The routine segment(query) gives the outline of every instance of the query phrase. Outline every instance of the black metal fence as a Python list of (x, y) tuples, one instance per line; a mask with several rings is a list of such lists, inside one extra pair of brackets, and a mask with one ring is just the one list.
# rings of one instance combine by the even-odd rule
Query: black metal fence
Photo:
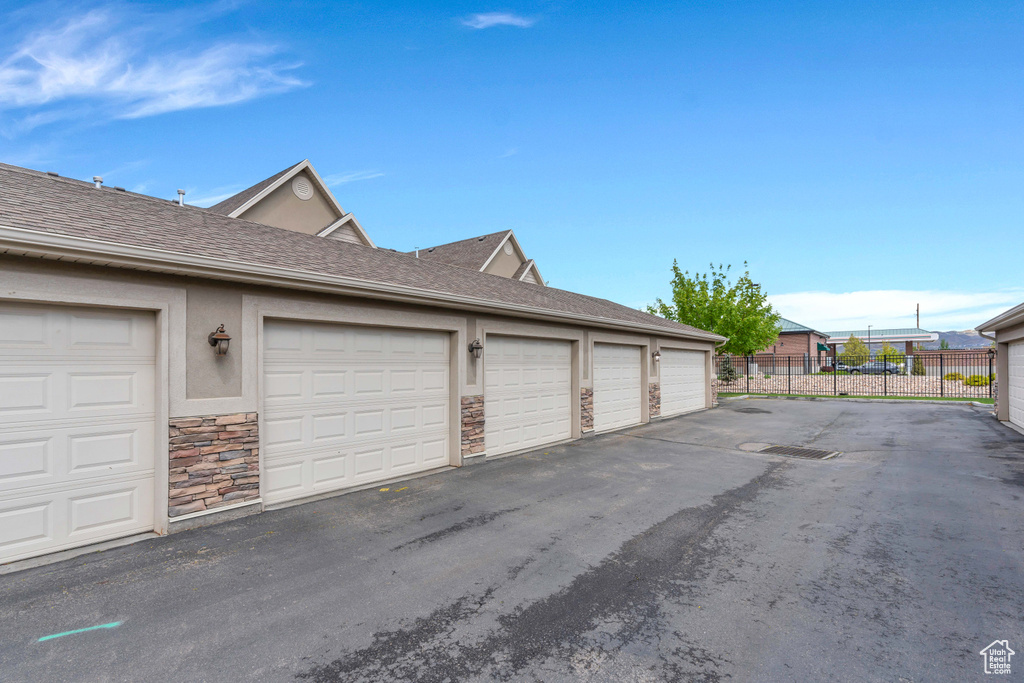
[(896, 396), (952, 398), (993, 398), (995, 394), (995, 353), (985, 349), (976, 351), (860, 356), (841, 354), (836, 358), (806, 354), (802, 356), (781, 356), (765, 354), (750, 356), (718, 356), (715, 360), (717, 392), (782, 395), (858, 396)]

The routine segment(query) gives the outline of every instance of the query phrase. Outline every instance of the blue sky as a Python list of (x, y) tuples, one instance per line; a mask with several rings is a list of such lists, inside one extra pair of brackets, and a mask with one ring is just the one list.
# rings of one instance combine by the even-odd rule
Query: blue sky
[(1024, 278), (1006, 279), (1024, 259), (1024, 80), (1024, 3), (978, 2), (914, 3), (580, 3), (246, 2), (142, 4), (0, 3), (0, 160), (86, 179), (100, 173), (111, 184), (169, 198), (182, 186), (191, 202), (208, 204), (308, 157), (379, 245), (409, 250), (512, 227), (551, 285), (638, 306), (667, 294), (672, 258), (691, 271), (745, 260), (783, 315), (820, 329), (912, 325), (914, 303), (922, 303), (922, 325), (931, 329), (970, 328), (1024, 299)]

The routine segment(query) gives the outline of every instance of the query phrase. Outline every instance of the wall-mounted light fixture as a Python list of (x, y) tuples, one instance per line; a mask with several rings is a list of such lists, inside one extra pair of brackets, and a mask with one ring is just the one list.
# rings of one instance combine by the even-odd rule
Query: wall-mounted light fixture
[(472, 353), (475, 358), (479, 359), (482, 354), (483, 346), (479, 338), (477, 338), (467, 346), (470, 353)]
[(652, 358), (655, 363), (656, 363), (660, 362), (661, 356), (660, 350), (655, 350), (652, 354)]
[(227, 355), (228, 350), (231, 338), (225, 331), (225, 327), (222, 323), (217, 330), (211, 333), (208, 337), (209, 344), (216, 348), (216, 355), (221, 356)]

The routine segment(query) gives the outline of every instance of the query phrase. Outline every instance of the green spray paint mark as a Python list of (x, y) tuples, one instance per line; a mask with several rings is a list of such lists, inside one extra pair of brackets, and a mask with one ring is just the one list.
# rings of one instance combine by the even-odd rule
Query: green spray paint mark
[(110, 629), (118, 626), (123, 622), (112, 622), (110, 623), (84, 628), (64, 632), (46, 636), (39, 638), (37, 642), (42, 642), (70, 635), (101, 629)]

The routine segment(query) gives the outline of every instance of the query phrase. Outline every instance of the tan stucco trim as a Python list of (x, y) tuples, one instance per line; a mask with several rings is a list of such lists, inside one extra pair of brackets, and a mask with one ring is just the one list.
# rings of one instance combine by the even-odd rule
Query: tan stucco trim
[(184, 396), (184, 372), (170, 372), (171, 365), (182, 368), (184, 343), (171, 331), (177, 331), (184, 336), (185, 290), (159, 286), (102, 281), (88, 278), (28, 272), (7, 268), (0, 272), (0, 301), (53, 305), (72, 305), (152, 311), (155, 317), (156, 337), (155, 361), (156, 365), (154, 451), (154, 532), (165, 535), (168, 530), (168, 426), (171, 395)]
[(0, 250), (14, 255), (57, 259), (103, 266), (116, 266), (156, 272), (187, 275), (373, 299), (432, 305), (444, 305), (463, 310), (548, 321), (581, 323), (594, 327), (640, 331), (668, 337), (725, 341), (720, 335), (698, 331), (681, 331), (676, 335), (658, 326), (612, 320), (595, 316), (565, 313), (519, 304), (501, 304), (468, 296), (459, 296), (422, 289), (222, 259), (156, 249), (144, 248), (5, 226), (0, 226)]

